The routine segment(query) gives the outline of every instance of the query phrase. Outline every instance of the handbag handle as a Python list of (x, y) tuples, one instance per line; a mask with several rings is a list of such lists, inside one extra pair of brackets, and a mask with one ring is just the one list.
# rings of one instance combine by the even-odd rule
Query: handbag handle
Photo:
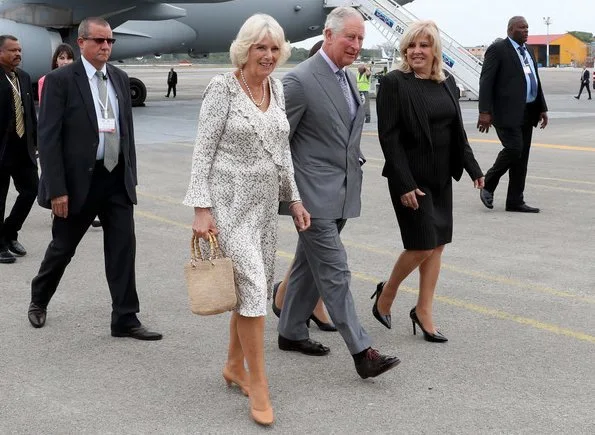
[[(191, 262), (193, 265), (200, 260), (204, 261), (205, 259), (200, 247), (199, 238), (193, 233), (191, 240), (190, 250), (191, 258)], [(215, 259), (223, 258), (218, 242), (217, 236), (209, 232), (209, 241), (210, 249), (208, 261)]]

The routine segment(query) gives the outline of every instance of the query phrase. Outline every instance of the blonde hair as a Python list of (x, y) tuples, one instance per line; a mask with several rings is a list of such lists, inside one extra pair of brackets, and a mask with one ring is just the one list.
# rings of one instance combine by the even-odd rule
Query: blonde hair
[(286, 62), (291, 53), (291, 46), (285, 39), (284, 31), (277, 21), (269, 15), (263, 14), (255, 14), (248, 18), (241, 27), (235, 39), (232, 43), (229, 51), (232, 64), (236, 67), (241, 68), (247, 63), (249, 51), (250, 47), (268, 36), (279, 46), (280, 54), (277, 64), (279, 66)]
[(432, 53), (434, 57), (430, 76), (429, 78), (437, 82), (443, 82), (446, 78), (443, 69), (442, 50), (440, 37), (438, 29), (434, 21), (429, 20), (415, 22), (411, 25), (400, 40), (399, 51), (401, 56), (401, 60), (397, 69), (406, 73), (410, 73), (414, 71), (409, 64), (406, 57), (407, 50), (410, 44), (419, 38), (423, 37), (427, 37), (432, 47)]

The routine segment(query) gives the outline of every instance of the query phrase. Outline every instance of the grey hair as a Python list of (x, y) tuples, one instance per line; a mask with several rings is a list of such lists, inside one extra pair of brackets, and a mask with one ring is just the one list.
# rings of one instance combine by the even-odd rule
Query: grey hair
[(268, 36), (277, 44), (280, 50), (280, 55), (277, 64), (279, 66), (286, 62), (291, 54), (291, 46), (285, 39), (284, 31), (278, 22), (272, 16), (264, 14), (255, 14), (248, 18), (241, 27), (235, 39), (232, 43), (229, 50), (232, 64), (236, 67), (241, 68), (247, 63), (250, 47)]
[(444, 66), (442, 56), (442, 50), (441, 41), (438, 28), (434, 21), (428, 20), (414, 22), (409, 26), (407, 30), (400, 40), (399, 51), (401, 56), (401, 60), (397, 69), (406, 73), (410, 73), (413, 71), (408, 62), (406, 54), (409, 45), (419, 37), (427, 37), (432, 47), (432, 53), (434, 57), (430, 79), (438, 82), (442, 82), (446, 79), (443, 69)]
[(6, 34), (2, 35), (0, 35), (0, 48), (3, 47), (6, 41), (7, 40), (18, 41), (18, 38), (12, 35)]
[(324, 28), (323, 33), (324, 35), (324, 30), (329, 29), (334, 33), (340, 33), (344, 27), (345, 21), (349, 18), (359, 17), (363, 22), (363, 17), (357, 10), (352, 7), (344, 6), (333, 9), (327, 17)]
[(110, 27), (109, 23), (105, 19), (98, 17), (90, 17), (82, 20), (78, 28), (78, 36), (83, 38), (89, 36), (89, 30), (90, 24), (93, 24), (104, 27)]

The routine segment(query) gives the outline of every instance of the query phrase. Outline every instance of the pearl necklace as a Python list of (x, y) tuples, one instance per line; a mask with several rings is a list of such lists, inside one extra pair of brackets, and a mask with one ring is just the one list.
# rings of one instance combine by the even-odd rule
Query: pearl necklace
[(260, 102), (261, 103), (257, 103), (249, 87), (243, 72), (243, 69), (240, 69), (240, 75), (243, 82), (247, 90), (250, 97), (253, 102), (257, 107), (261, 107), (263, 104), (265, 100), (266, 94), (265, 85), (265, 81), (262, 82), (263, 94), (262, 98)]

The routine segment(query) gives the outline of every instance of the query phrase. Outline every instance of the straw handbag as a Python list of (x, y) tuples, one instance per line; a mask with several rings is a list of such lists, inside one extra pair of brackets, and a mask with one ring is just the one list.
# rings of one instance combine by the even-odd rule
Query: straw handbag
[(237, 306), (237, 298), (234, 279), (234, 274), (231, 259), (224, 257), (220, 250), (216, 236), (209, 234), (209, 240), (210, 248), (209, 257), (205, 259), (199, 245), (199, 239), (193, 234), (191, 241), (191, 261), (184, 267), (191, 311), (195, 314), (204, 315), (217, 314), (232, 310)]

